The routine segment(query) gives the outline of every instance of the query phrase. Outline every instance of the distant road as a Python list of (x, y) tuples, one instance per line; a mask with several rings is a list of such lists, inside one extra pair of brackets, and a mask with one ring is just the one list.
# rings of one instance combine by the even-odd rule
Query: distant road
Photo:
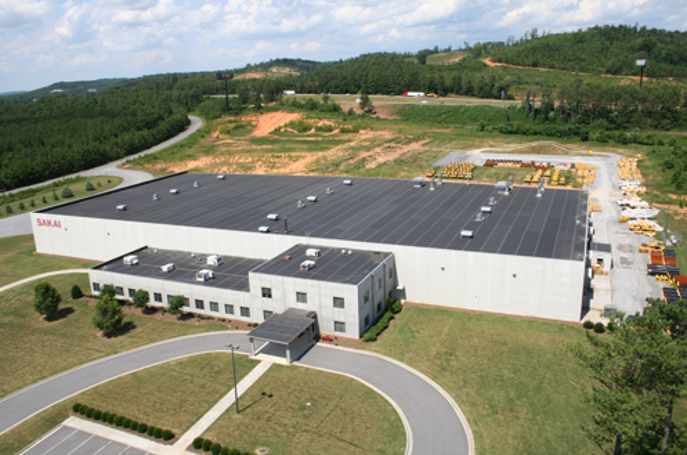
[[(123, 178), (123, 183), (119, 186), (126, 186), (146, 181), (153, 177), (147, 172), (118, 169), (117, 166), (121, 165), (124, 161), (160, 151), (165, 148), (186, 138), (195, 132), (202, 126), (203, 122), (201, 118), (189, 115), (192, 124), (185, 131), (174, 137), (140, 153), (126, 157), (92, 169), (72, 174), (40, 183), (16, 189), (9, 192), (10, 193), (41, 186), (46, 185), (63, 178), (67, 178), (77, 176), (93, 176), (106, 175), (117, 176)], [(32, 232), (29, 213), (14, 216), (0, 220), (0, 238), (33, 233)]]

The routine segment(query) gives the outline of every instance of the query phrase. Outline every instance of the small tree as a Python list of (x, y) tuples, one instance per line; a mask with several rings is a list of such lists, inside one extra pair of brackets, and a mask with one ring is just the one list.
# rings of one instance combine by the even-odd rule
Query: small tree
[(185, 297), (181, 295), (173, 296), (173, 299), (169, 302), (168, 307), (168, 312), (173, 315), (176, 315), (178, 320), (183, 313), (182, 309), (184, 305), (185, 301)]
[(96, 189), (94, 185), (89, 181), (87, 181), (85, 185), (85, 190), (88, 191), (94, 191)]
[(64, 198), (69, 198), (74, 196), (73, 192), (72, 191), (68, 186), (64, 186), (61, 192), (61, 197)]
[(374, 111), (374, 107), (368, 95), (366, 86), (363, 86), (362, 90), (361, 91), (361, 101), (359, 105), (359, 108), (364, 112), (369, 113), (373, 113)]
[(12, 210), (11, 204), (7, 204), (6, 207), (6, 214), (8, 215), (12, 213), (13, 213), (13, 208)]
[(53, 201), (59, 201), (59, 198), (54, 190), (53, 189), (52, 197)]
[(42, 198), (42, 202), (43, 204), (47, 204), (48, 203), (45, 195), (43, 195)]
[(33, 199), (31, 199), (29, 204), (32, 208), (36, 206), (36, 205)]
[(107, 295), (111, 298), (114, 299), (114, 298), (116, 294), (116, 290), (112, 284), (107, 284), (105, 285), (104, 285), (100, 292), (100, 296)]
[(103, 331), (106, 336), (114, 332), (122, 326), (124, 316), (122, 312), (121, 306), (108, 295), (101, 295), (96, 306), (96, 313), (93, 318), (93, 324), (99, 329)]
[(83, 293), (78, 285), (75, 284), (71, 289), (71, 296), (72, 300), (75, 300), (81, 298), (83, 295)]
[(102, 185), (100, 181), (97, 181), (97, 185), (98, 187), (102, 187)]
[(133, 307), (141, 309), (142, 314), (143, 313), (147, 305), (150, 301), (150, 297), (148, 292), (144, 290), (140, 289), (134, 293), (133, 300)]
[(35, 294), (34, 307), (37, 312), (49, 319), (58, 311), (61, 300), (61, 296), (54, 286), (53, 286), (46, 281), (42, 281), (35, 286)]
[(18, 206), (18, 207), (20, 211), (24, 211), (25, 209), (26, 208), (24, 203), (22, 202), (24, 201), (20, 201), (19, 205)]

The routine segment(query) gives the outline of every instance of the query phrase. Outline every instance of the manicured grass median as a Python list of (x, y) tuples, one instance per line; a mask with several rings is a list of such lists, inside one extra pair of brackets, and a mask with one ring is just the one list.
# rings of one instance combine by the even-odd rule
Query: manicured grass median
[(497, 455), (594, 453), (599, 450), (582, 433), (581, 426), (590, 424), (592, 411), (583, 401), (583, 391), (589, 383), (587, 373), (566, 349), (566, 345), (584, 339), (584, 332), (569, 325), (437, 309), (409, 307), (401, 313), (386, 334), (372, 350), (403, 362), (432, 378), (452, 396), (466, 416), (474, 435), (477, 453), (481, 455)]
[[(170, 362), (133, 373), (106, 383), (68, 399), (28, 420), (0, 437), (0, 454), (14, 454), (64, 420), (69, 414), (72, 404), (76, 402), (101, 410), (122, 415), (153, 426), (171, 429), (177, 435), (182, 435), (218, 401), (233, 388), (231, 354), (214, 353), (195, 356)], [(236, 359), (238, 382), (259, 363), (239, 354)]]
[(343, 376), (300, 367), (273, 365), (240, 399), (242, 413), (237, 417), (233, 408), (224, 413), (202, 437), (216, 440), (222, 445), (253, 453), (257, 448), (266, 447), (270, 454), (319, 454), (338, 455), (369, 454), (403, 454), (405, 449), (405, 432), (399, 416), (386, 400), (371, 389), (356, 380)]
[[(35, 247), (33, 235), (29, 234), (19, 236), (0, 238), (0, 287), (35, 275), (52, 271), (76, 268), (91, 268), (96, 262), (82, 260), (75, 260), (35, 254)], [(87, 282), (84, 291), (89, 290)]]
[(0, 397), (60, 372), (96, 359), (166, 339), (197, 333), (224, 330), (224, 326), (212, 324), (197, 325), (169, 322), (128, 314), (125, 320), (125, 330), (119, 337), (103, 338), (97, 336), (98, 330), (91, 324), (95, 309), (83, 301), (71, 301), (69, 297), (72, 285), (77, 284), (83, 289), (88, 289), (88, 277), (84, 274), (71, 274), (53, 277), (48, 280), (61, 293), (63, 300), (57, 320), (45, 323), (33, 309), (34, 283), (17, 287), (0, 294), (2, 301), (0, 308), (0, 364), (5, 372), (0, 383)]

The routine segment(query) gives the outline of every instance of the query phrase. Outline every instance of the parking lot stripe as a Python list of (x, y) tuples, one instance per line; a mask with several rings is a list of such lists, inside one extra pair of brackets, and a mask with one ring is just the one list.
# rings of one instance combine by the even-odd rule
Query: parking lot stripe
[(109, 441), (97, 451), (96, 452), (95, 451), (93, 455), (97, 455), (99, 452), (103, 450), (113, 442), (113, 441), (109, 440), (111, 441)]
[(75, 430), (67, 436), (58, 443), (56, 444), (45, 452), (44, 453), (43, 455), (45, 455), (61, 444), (75, 434), (79, 430)]
[(66, 455), (70, 455), (76, 451), (82, 446), (86, 443), (95, 436), (93, 435), (92, 435), (84, 441), (75, 448), (70, 452)]

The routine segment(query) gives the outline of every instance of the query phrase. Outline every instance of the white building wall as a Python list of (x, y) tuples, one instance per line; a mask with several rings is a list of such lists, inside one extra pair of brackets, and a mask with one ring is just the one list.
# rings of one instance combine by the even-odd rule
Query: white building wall
[[(580, 317), (584, 278), (584, 262), (578, 261), (423, 248), (409, 246), (314, 238), (307, 239), (303, 236), (234, 231), (52, 215), (31, 213), (37, 252), (78, 257), (104, 261), (146, 245), (167, 249), (180, 249), (206, 254), (217, 254), (268, 259), (299, 243), (346, 248), (394, 252), (397, 284), (405, 288), (405, 299), (419, 302), (487, 311), (577, 321)], [(60, 223), (61, 228), (37, 226), (37, 218)]]

